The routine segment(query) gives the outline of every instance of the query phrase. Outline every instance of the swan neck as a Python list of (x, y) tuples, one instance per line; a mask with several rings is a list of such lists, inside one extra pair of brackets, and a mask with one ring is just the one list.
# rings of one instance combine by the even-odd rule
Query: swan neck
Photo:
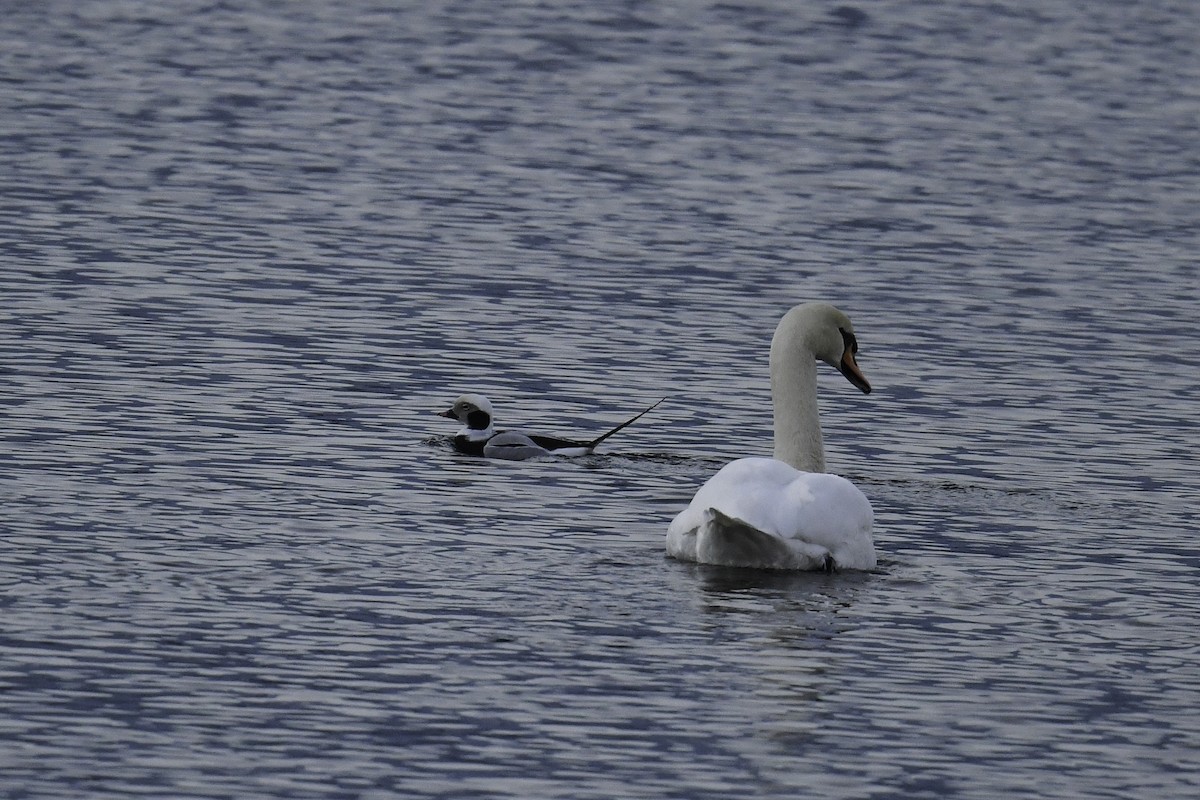
[(825, 463), (817, 397), (817, 369), (815, 354), (809, 348), (794, 346), (781, 346), (777, 336), (771, 351), (771, 382), (774, 417), (774, 457), (800, 470), (808, 472), (825, 472)]

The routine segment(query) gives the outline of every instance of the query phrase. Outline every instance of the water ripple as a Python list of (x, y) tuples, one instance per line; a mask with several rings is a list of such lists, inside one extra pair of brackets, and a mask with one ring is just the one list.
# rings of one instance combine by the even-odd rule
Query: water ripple
[[(668, 797), (1182, 797), (1198, 783), (1196, 588), (1195, 335), (1197, 13), (1189, 4), (1047, 3), (1030, 12), (974, 3), (945, 8), (901, 1), (828, 10), (719, 4), (627, 10), (462, 3), (382, 10), (369, 4), (20, 6), (0, 19), (6, 85), (0, 220), (3, 410), (0, 720), (4, 792), (15, 797)], [(875, 507), (880, 567), (867, 575), (788, 575), (677, 564), (662, 555), (666, 523), (725, 460), (772, 450), (766, 352), (777, 317), (794, 301), (829, 299), (853, 314), (873, 395), (861, 397), (831, 371), (820, 379), (829, 464), (862, 486)], [(493, 463), (454, 454), (438, 410), (464, 390), (489, 394), (502, 424), (573, 436), (605, 429), (660, 398), (666, 402), (587, 459)]]

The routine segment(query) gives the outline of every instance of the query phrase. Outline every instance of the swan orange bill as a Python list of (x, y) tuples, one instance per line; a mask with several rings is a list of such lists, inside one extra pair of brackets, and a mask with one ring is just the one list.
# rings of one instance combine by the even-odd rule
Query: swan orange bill
[(854, 354), (849, 347), (844, 352), (839, 366), (840, 371), (852, 384), (858, 388), (865, 394), (869, 394), (872, 390), (869, 382), (857, 364)]

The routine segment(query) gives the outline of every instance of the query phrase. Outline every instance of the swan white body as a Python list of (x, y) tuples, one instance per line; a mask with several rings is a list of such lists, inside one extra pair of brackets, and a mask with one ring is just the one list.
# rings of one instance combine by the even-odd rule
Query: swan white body
[(876, 562), (872, 536), (873, 512), (865, 496), (848, 480), (832, 474), (803, 472), (773, 458), (744, 458), (727, 464), (696, 493), (691, 504), (672, 521), (667, 534), (667, 554), (682, 560), (708, 564), (771, 569), (805, 570), (838, 568), (847, 569), (872, 569)]
[(687, 507), (670, 524), (665, 542), (668, 556), (705, 564), (787, 570), (832, 569), (873, 569), (877, 562), (872, 538), (873, 512), (868, 500), (848, 479), (825, 473), (816, 391), (816, 360), (832, 364), (866, 394), (871, 388), (856, 362), (857, 343), (848, 317), (830, 305), (812, 303), (795, 307), (784, 316), (776, 330), (771, 349), (771, 372), (775, 427), (775, 458), (743, 458), (726, 465), (704, 484)]

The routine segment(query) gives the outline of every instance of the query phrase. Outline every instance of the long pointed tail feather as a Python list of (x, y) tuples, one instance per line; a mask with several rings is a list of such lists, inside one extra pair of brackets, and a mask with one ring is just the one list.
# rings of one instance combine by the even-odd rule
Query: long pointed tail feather
[(593, 449), (609, 437), (630, 425), (655, 408), (663, 402), (666, 398), (664, 397), (630, 419), (620, 424), (593, 440), (587, 443), (587, 447), (589, 451)]

